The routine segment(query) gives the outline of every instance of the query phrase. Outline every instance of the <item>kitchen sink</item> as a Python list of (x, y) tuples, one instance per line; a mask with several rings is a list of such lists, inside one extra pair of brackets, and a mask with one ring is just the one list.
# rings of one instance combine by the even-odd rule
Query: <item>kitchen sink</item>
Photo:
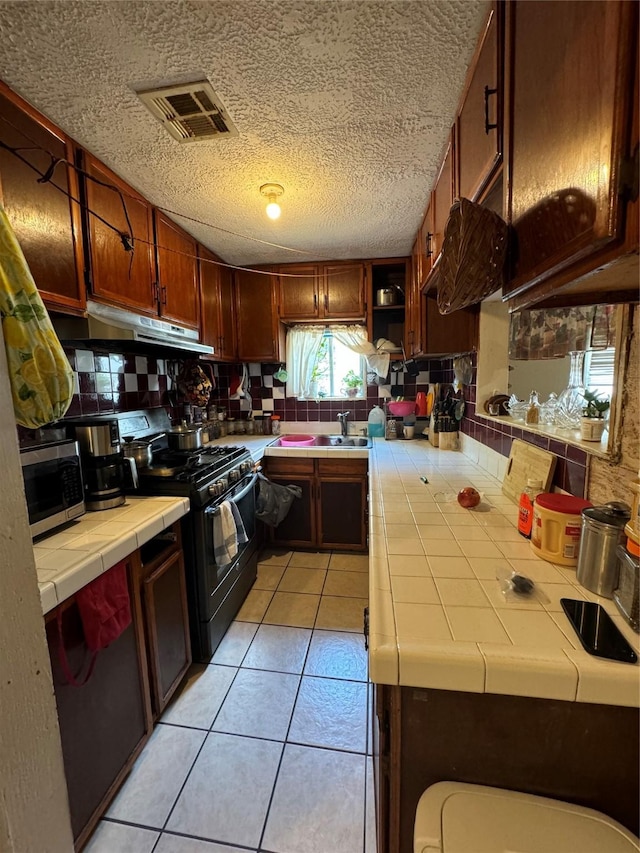
[(361, 437), (334, 435), (320, 435), (316, 437), (316, 446), (329, 447), (351, 447), (370, 448), (372, 444), (370, 439), (366, 437)]
[[(358, 448), (369, 449), (372, 445), (371, 439), (367, 437), (332, 435), (316, 435), (312, 444), (307, 444), (306, 447), (341, 448)], [(287, 447), (291, 449), (291, 445), (283, 445), (279, 438), (271, 444), (277, 447)]]

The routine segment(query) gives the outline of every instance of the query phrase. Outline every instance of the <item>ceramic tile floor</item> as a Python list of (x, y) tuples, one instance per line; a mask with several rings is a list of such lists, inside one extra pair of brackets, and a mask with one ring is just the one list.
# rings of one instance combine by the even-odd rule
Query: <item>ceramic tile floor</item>
[(296, 552), (270, 549), (261, 553), (256, 582), (209, 665), (194, 665), (181, 690), (167, 709), (125, 783), (85, 849), (87, 853), (313, 853), (376, 853), (370, 727), (370, 690), (362, 632), (363, 610), (368, 596), (368, 556)]

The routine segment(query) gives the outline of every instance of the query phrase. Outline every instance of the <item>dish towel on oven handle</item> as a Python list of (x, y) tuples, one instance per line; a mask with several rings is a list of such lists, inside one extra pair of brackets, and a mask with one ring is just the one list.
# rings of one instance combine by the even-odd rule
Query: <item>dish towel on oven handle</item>
[(238, 544), (246, 543), (248, 539), (240, 513), (235, 503), (231, 501), (223, 501), (213, 515), (213, 528), (214, 558), (217, 565), (222, 568), (230, 563), (238, 553)]

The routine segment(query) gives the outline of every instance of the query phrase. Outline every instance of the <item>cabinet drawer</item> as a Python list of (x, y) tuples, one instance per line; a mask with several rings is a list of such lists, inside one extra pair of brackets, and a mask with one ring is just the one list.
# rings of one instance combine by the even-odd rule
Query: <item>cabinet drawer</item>
[(324, 477), (333, 475), (337, 476), (352, 475), (361, 476), (367, 474), (368, 462), (364, 459), (317, 459), (318, 469), (318, 474)]
[(285, 475), (289, 474), (293, 476), (300, 474), (313, 474), (314, 470), (314, 458), (296, 458), (274, 457), (269, 457), (264, 460), (268, 474), (276, 474)]

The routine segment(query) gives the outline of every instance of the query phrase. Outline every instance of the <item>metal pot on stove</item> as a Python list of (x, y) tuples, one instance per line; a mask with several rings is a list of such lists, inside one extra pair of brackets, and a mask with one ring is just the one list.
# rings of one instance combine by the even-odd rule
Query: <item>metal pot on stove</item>
[(167, 432), (170, 448), (174, 450), (186, 451), (196, 450), (202, 448), (202, 427), (188, 426), (184, 420), (181, 425), (175, 426)]
[(164, 432), (148, 440), (136, 439), (132, 436), (127, 436), (123, 437), (122, 451), (125, 457), (134, 459), (137, 469), (142, 469), (152, 465), (152, 444), (159, 439), (165, 436)]

